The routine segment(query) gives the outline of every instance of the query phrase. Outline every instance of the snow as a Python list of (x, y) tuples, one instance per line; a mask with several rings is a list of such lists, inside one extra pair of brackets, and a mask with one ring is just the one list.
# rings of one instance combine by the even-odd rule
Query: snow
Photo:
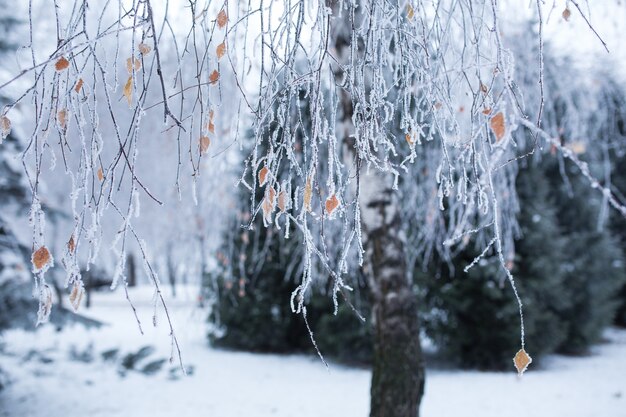
[[(169, 357), (170, 343), (162, 311), (159, 317), (160, 326), (154, 329), (150, 323), (154, 306), (151, 288), (131, 289), (130, 294), (137, 309), (146, 335), (140, 335), (132, 313), (120, 291), (94, 294), (92, 309), (81, 311), (110, 324), (98, 329), (89, 329), (76, 325), (58, 332), (49, 324), (37, 332), (13, 330), (4, 333), (0, 364), (13, 380), (0, 394), (0, 416), (40, 417), (71, 416), (240, 416), (253, 417), (320, 416), (363, 417), (368, 415), (370, 370), (345, 367), (331, 363), (329, 372), (317, 357), (296, 355), (267, 355), (233, 352), (209, 348), (206, 339), (206, 312), (197, 306), (197, 291), (192, 287), (181, 287), (177, 298), (167, 297), (175, 328), (183, 349), (183, 359), (192, 375), (182, 377), (174, 361), (150, 377), (132, 370), (121, 376), (119, 362), (104, 361), (99, 354), (111, 348), (120, 348), (123, 354), (135, 351), (142, 346), (151, 345), (157, 350), (140, 364)], [(569, 357), (551, 356), (544, 361), (541, 370), (533, 367), (519, 379), (513, 369), (508, 373), (478, 372), (428, 369), (422, 416), (452, 416), (617, 417), (626, 416), (626, 330), (609, 329), (606, 334), (607, 342), (594, 348), (588, 357)], [(86, 363), (69, 358), (71, 350), (82, 352), (93, 345), (94, 361)], [(34, 349), (40, 353), (25, 361), (28, 352)]]

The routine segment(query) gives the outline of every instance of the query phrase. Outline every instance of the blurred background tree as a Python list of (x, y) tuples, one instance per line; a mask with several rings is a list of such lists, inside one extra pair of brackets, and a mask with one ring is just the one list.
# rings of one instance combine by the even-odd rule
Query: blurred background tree
[[(24, 176), (20, 157), (23, 150), (18, 134), (13, 126), (6, 126), (3, 119), (3, 130), (0, 149), (0, 330), (11, 325), (22, 325), (32, 318), (37, 305), (32, 300), (30, 278), (30, 249), (18, 240), (13, 229), (15, 217), (27, 211), (30, 204), (29, 189)], [(8, 6), (6, 0), (0, 0), (0, 58), (5, 58), (9, 51), (15, 50), (15, 28), (21, 23), (13, 15), (13, 9)], [(3, 91), (0, 95), (0, 107), (6, 105), (10, 98), (5, 96)]]

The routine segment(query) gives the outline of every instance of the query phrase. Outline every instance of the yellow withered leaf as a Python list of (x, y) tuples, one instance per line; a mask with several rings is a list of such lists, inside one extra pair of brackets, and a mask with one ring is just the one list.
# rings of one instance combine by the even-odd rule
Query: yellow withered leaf
[(304, 209), (307, 211), (311, 211), (312, 189), (312, 178), (309, 176), (306, 183), (303, 197)]
[(220, 75), (218, 71), (217, 70), (213, 70), (209, 76), (209, 80), (210, 84), (216, 84), (219, 79)]
[(219, 28), (221, 29), (225, 27), (228, 21), (228, 17), (224, 9), (222, 9), (219, 13), (217, 17), (217, 23)]
[(336, 195), (337, 194), (334, 194), (326, 200), (325, 205), (326, 212), (327, 212), (329, 216), (331, 215), (340, 204), (339, 200)]
[(127, 59), (126, 64), (126, 68), (129, 74), (131, 74), (133, 70), (133, 66), (136, 73), (141, 67), (141, 60), (140, 60), (136, 58), (132, 57)]
[(411, 4), (408, 4), (407, 7), (407, 18), (410, 20), (412, 20), (414, 17), (415, 12), (414, 9)]
[(586, 145), (584, 142), (580, 141), (574, 141), (566, 145), (567, 149), (568, 148), (573, 152), (578, 155), (584, 154), (586, 151)]
[(69, 62), (65, 57), (61, 57), (56, 61), (55, 66), (55, 70), (60, 72), (68, 68), (69, 66)]
[(139, 51), (142, 55), (146, 55), (151, 52), (152, 47), (144, 43), (140, 43), (138, 46), (138, 49)]
[(99, 180), (99, 181), (103, 181), (104, 178), (103, 171), (102, 167), (100, 167), (97, 172), (97, 176)]
[(83, 86), (84, 82), (82, 78), (79, 78), (76, 84), (75, 85), (74, 89), (76, 93), (79, 93), (81, 90)]
[(514, 364), (520, 376), (525, 372), (528, 367), (532, 363), (532, 359), (523, 348), (518, 351), (513, 359)]
[(226, 46), (225, 42), (221, 42), (216, 48), (216, 55), (218, 59), (221, 59), (225, 54), (226, 50)]
[(125, 85), (123, 90), (123, 94), (126, 98), (130, 107), (132, 104), (133, 81), (132, 76), (131, 75), (127, 81)]
[(413, 145), (415, 142), (415, 137), (413, 133), (411, 132), (410, 132), (406, 134), (405, 137), (406, 142), (410, 145)]
[(210, 138), (206, 136), (201, 136), (200, 141), (200, 153), (203, 154), (207, 151), (210, 145)]
[(41, 246), (38, 250), (33, 253), (32, 258), (32, 262), (35, 267), (35, 270), (38, 271), (42, 270), (51, 260), (50, 254), (48, 250), (45, 246)]
[(491, 118), (490, 122), (490, 126), (496, 137), (496, 141), (500, 141), (504, 137), (505, 133), (505, 120), (503, 112), (499, 112)]
[(259, 186), (263, 186), (267, 182), (269, 170), (265, 165), (259, 172), (258, 175)]

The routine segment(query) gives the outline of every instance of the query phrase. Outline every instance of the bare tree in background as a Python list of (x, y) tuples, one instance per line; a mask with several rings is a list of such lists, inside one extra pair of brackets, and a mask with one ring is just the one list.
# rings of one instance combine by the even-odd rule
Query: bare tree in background
[[(203, 180), (215, 180), (214, 161), (250, 136), (255, 140), (238, 183), (250, 190), (250, 226), (258, 214), (266, 225), (287, 234), (294, 226), (304, 242), (303, 275), (292, 295), (291, 308), (306, 320), (307, 297), (316, 281), (330, 281), (335, 310), (339, 302), (350, 302), (350, 273), (360, 266), (366, 268), (374, 300), (376, 343), (371, 412), (373, 416), (417, 416), (423, 388), (423, 367), (420, 352), (416, 305), (406, 268), (404, 240), (396, 191), (404, 173), (417, 163), (421, 170), (421, 180), (406, 179), (425, 211), (423, 231), (414, 242), (420, 257), (426, 248), (464, 246), (469, 235), (479, 235), (485, 243), (482, 255), (494, 253), (518, 303), (520, 318), (520, 348), (515, 362), (521, 374), (531, 360), (525, 351), (522, 303), (510, 271), (515, 226), (515, 162), (545, 145), (573, 161), (608, 204), (626, 216), (626, 208), (610, 187), (598, 181), (573, 149), (563, 146), (556, 132), (543, 129), (543, 16), (556, 7), (536, 0), (537, 37), (536, 80), (540, 92), (525, 105), (513, 58), (503, 39), (502, 6), (496, 0), (382, 1), (270, 1), (230, 2), (190, 1), (184, 5), (146, 0), (46, 3), (28, 1), (29, 40), (18, 54), (20, 68), (0, 88), (16, 90), (15, 99), (2, 110), (3, 138), (10, 130), (12, 114), (19, 104), (29, 108), (24, 124), (31, 132), (22, 160), (32, 194), (30, 217), (33, 232), (32, 259), (40, 305), (39, 322), (47, 321), (53, 299), (45, 277), (56, 256), (66, 269), (71, 303), (78, 309), (84, 290), (78, 259), (90, 264), (100, 260), (106, 211), (116, 214), (118, 225), (111, 242), (116, 260), (113, 286), (128, 284), (125, 269), (127, 245), (135, 244), (169, 325), (173, 349), (182, 363), (179, 346), (147, 244), (135, 227), (141, 204), (161, 205), (164, 199), (153, 190), (168, 181), (180, 199), (186, 194), (220, 208), (215, 188), (201, 186)], [(41, 209), (49, 170), (59, 164), (68, 178), (73, 228), (62, 251), (52, 254), (46, 241), (45, 212)], [(141, 158), (154, 136), (167, 137), (173, 145), (171, 175), (161, 178), (153, 160)], [(563, 5), (563, 19), (575, 13), (589, 23), (587, 11), (576, 1)], [(535, 142), (524, 153), (513, 132), (529, 129)], [(164, 123), (159, 130), (143, 120), (158, 110)], [(447, 210), (446, 222), (441, 221), (439, 210)], [(46, 40), (55, 32), (56, 43)]]

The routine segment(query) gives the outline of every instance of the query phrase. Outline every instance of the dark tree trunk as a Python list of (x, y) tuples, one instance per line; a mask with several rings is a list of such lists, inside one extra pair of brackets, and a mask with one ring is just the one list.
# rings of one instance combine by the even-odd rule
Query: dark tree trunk
[(174, 264), (173, 255), (173, 249), (172, 245), (168, 245), (167, 254), (167, 265), (169, 281), (171, 286), (172, 292), (172, 297), (175, 298), (176, 296), (176, 269)]
[(135, 287), (137, 283), (137, 279), (136, 272), (135, 262), (133, 254), (129, 253), (128, 253), (126, 262), (127, 270), (127, 282), (129, 287)]
[[(360, 202), (366, 254), (366, 271), (372, 303), (374, 326), (374, 349), (370, 417), (417, 417), (424, 390), (424, 368), (419, 336), (418, 305), (406, 267), (397, 193), (392, 190), (392, 174), (372, 171), (366, 176), (361, 172), (361, 191)], [(350, 21), (350, 12), (344, 10), (341, 20), (335, 17), (331, 20), (330, 44), (334, 45), (338, 62), (348, 66), (352, 40), (350, 28), (357, 26), (365, 9), (361, 7), (354, 11), (355, 22)], [(347, 131), (338, 133), (348, 150), (354, 146), (352, 121), (354, 105), (349, 92), (344, 89), (340, 92), (341, 123), (337, 124)], [(332, 8), (334, 16), (338, 16), (339, 2), (327, 0), (327, 6)], [(335, 76), (338, 83), (343, 79), (343, 69), (337, 66)], [(364, 46), (357, 44), (357, 52)], [(351, 163), (350, 157), (344, 163)]]
[(419, 336), (418, 307), (416, 297), (407, 278), (398, 212), (392, 209), (393, 190), (384, 190), (379, 199), (371, 199), (367, 204), (372, 212), (368, 215), (378, 217), (369, 219), (368, 223), (376, 225), (370, 229), (366, 224), (366, 251), (368, 267), (369, 284), (373, 306), (374, 330), (374, 348), (373, 371), (371, 386), (371, 417), (415, 417), (419, 415), (419, 407), (424, 389), (424, 368)]
[(92, 280), (93, 275), (91, 271), (90, 270), (88, 271), (83, 271), (82, 274), (86, 292), (86, 296), (85, 307), (90, 309), (91, 305), (91, 295), (93, 288), (93, 278)]

